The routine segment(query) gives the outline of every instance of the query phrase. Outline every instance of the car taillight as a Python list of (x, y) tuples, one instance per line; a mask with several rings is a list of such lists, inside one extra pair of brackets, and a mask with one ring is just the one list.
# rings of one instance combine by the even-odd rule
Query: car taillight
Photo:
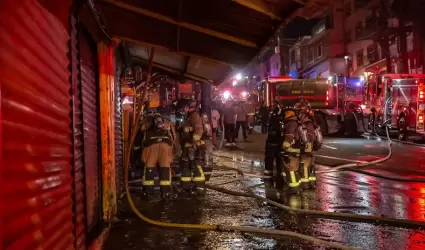
[(424, 99), (424, 92), (422, 91), (419, 92), (419, 97), (420, 99)]
[(418, 115), (420, 116), (418, 117), (419, 121), (423, 121), (424, 117), (422, 115)]

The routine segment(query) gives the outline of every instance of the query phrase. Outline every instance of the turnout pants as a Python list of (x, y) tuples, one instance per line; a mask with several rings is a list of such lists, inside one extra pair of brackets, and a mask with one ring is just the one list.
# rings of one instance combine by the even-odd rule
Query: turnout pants
[(159, 170), (159, 175), (161, 192), (167, 192), (171, 191), (171, 163), (173, 159), (173, 155), (172, 146), (165, 143), (158, 143), (147, 147), (143, 149), (142, 155), (142, 159), (145, 165), (142, 183), (145, 192), (153, 192), (154, 180), (157, 170)]
[[(266, 176), (273, 177), (274, 164), (276, 161), (276, 166), (277, 172), (273, 179), (275, 180), (277, 184), (281, 184), (285, 174), (283, 163), (281, 147), (281, 143), (267, 143), (266, 145), (265, 158), (264, 163), (265, 161), (265, 166), (264, 175)], [(266, 184), (272, 185), (272, 183), (271, 182), (266, 180)]]
[(192, 188), (190, 184), (201, 185), (205, 183), (205, 176), (202, 167), (202, 162), (201, 158), (204, 159), (205, 151), (206, 150), (202, 150), (202, 145), (197, 149), (194, 148), (192, 144), (187, 143), (183, 149), (182, 154), (182, 162), (181, 183), (183, 188), (186, 189)]
[(289, 148), (284, 159), (285, 173), (285, 177), (290, 193), (299, 193), (300, 185), (300, 179), (299, 170), (300, 158), (299, 149), (297, 149)]

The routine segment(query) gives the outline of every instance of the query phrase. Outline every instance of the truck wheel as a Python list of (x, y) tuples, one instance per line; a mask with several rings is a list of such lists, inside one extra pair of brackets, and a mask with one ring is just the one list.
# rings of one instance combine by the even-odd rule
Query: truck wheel
[(316, 122), (319, 127), (320, 127), (323, 136), (330, 134), (328, 132), (328, 126), (324, 115), (322, 114), (316, 114)]

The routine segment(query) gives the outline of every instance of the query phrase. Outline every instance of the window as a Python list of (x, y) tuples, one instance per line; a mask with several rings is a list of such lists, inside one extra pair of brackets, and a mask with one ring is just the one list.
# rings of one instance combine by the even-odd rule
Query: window
[(322, 44), (319, 44), (317, 47), (317, 57), (320, 58), (323, 54), (323, 48)]
[(376, 54), (377, 50), (376, 52), (376, 46), (374, 44), (367, 46), (367, 58), (369, 62), (369, 63), (373, 63), (377, 61), (378, 60)]
[(308, 61), (309, 63), (314, 61), (314, 47), (309, 47), (308, 52)]
[(357, 68), (362, 67), (363, 65), (363, 50), (364, 49), (360, 50), (356, 53), (357, 61)]
[(345, 12), (345, 16), (347, 19), (350, 15), (351, 17), (352, 9), (351, 4), (351, 0), (348, 0), (345, 4), (344, 10)]

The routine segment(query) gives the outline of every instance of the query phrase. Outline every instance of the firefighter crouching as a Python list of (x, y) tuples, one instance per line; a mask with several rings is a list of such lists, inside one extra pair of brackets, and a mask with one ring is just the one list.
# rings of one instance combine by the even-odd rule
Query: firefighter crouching
[[(266, 142), (265, 155), (265, 166), (264, 175), (271, 178), (265, 179), (265, 185), (271, 187), (273, 186), (273, 182), (276, 181), (277, 188), (282, 188), (281, 184), (283, 184), (283, 177), (285, 176), (285, 172), (283, 168), (282, 150), (282, 146), (284, 134), (283, 125), (283, 118), (280, 107), (277, 104), (270, 114), (269, 123), (268, 134)], [(276, 177), (273, 176), (273, 172), (274, 162), (276, 162), (277, 172)]]
[(173, 159), (173, 132), (171, 123), (163, 118), (160, 114), (155, 114), (143, 119), (141, 123), (141, 129), (143, 133), (143, 144), (142, 159), (145, 165), (142, 182), (145, 199), (146, 198), (153, 194), (154, 180), (159, 165), (159, 174), (161, 195), (164, 198), (170, 195), (171, 189), (171, 163)]
[(202, 137), (204, 132), (202, 119), (200, 115), (196, 110), (196, 105), (195, 101), (190, 103), (183, 103), (183, 109), (186, 116), (184, 121), (179, 131), (182, 149), (181, 181), (182, 188), (188, 190), (194, 187), (201, 185), (205, 183), (205, 177), (200, 163), (195, 161), (195, 155), (197, 154), (197, 150), (201, 150), (205, 145), (205, 141)]
[(284, 157), (284, 161), (283, 161), (285, 169), (284, 177), (288, 186), (289, 193), (294, 194), (298, 194), (300, 191), (299, 163), (301, 150), (301, 139), (299, 129), (299, 120), (297, 115), (294, 109), (288, 109), (284, 110), (284, 135), (282, 147)]

